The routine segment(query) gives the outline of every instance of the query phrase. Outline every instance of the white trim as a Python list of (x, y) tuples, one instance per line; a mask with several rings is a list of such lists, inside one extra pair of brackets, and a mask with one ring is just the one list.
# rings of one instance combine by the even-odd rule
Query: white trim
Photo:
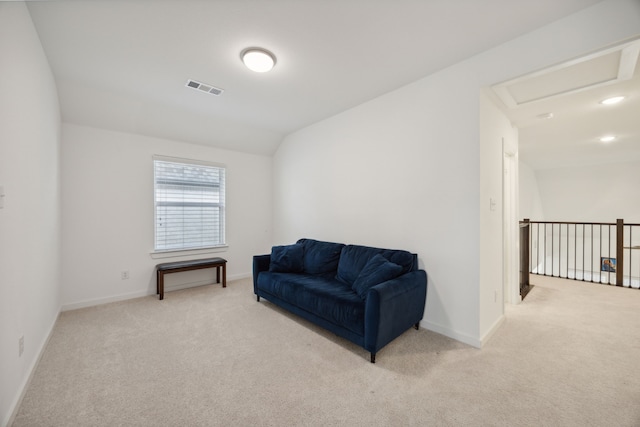
[[(640, 39), (637, 38), (630, 41), (568, 61), (512, 79), (508, 81), (496, 84), (491, 87), (500, 100), (510, 109), (529, 104), (591, 89), (625, 81), (633, 77), (640, 52)], [(560, 90), (555, 93), (542, 96), (538, 98), (525, 100), (518, 102), (513, 96), (509, 88), (523, 82), (555, 72), (611, 54), (616, 52), (620, 52), (620, 57), (618, 65), (618, 70), (613, 78), (604, 81), (594, 82), (585, 86), (575, 87), (564, 90)]]
[[(206, 249), (210, 249), (210, 247), (198, 247), (191, 249), (187, 248), (169, 249), (158, 249), (158, 203), (157, 199), (158, 195), (157, 178), (158, 169), (156, 167), (158, 163), (163, 162), (172, 164), (191, 165), (196, 165), (205, 168), (217, 169), (219, 174), (219, 191), (220, 199), (218, 205), (220, 216), (217, 224), (219, 228), (219, 234), (218, 243), (215, 247), (227, 247), (226, 238), (226, 168), (225, 164), (199, 160), (188, 159), (157, 155), (152, 155), (153, 171), (153, 182), (154, 194), (153, 201), (154, 217), (153, 221), (154, 241), (154, 248), (152, 253), (171, 252)], [(174, 255), (168, 255), (167, 257)]]
[(518, 170), (518, 153), (513, 153), (507, 147), (503, 138), (503, 148), (502, 165), (503, 169), (502, 180), (503, 212), (502, 211), (503, 253), (502, 267), (503, 269), (503, 303), (517, 304), (521, 302), (519, 278), (519, 253), (520, 249), (519, 234), (519, 209), (518, 204), (519, 198), (518, 187), (519, 183)]
[(503, 314), (497, 319), (489, 330), (484, 335), (480, 340), (480, 346), (483, 347), (491, 338), (504, 322), (506, 318), (507, 317)]
[(176, 163), (188, 164), (192, 164), (204, 166), (208, 166), (220, 168), (226, 168), (226, 164), (194, 159), (183, 158), (167, 156), (153, 154), (152, 157), (153, 160), (157, 160)]
[(475, 337), (470, 336), (466, 334), (451, 330), (450, 328), (428, 321), (424, 320), (420, 322), (420, 325), (425, 327), (427, 329), (440, 334), (461, 342), (472, 346), (478, 348), (482, 348), (482, 341)]
[(113, 296), (98, 298), (80, 301), (74, 303), (64, 304), (61, 309), (63, 311), (68, 311), (73, 310), (100, 305), (108, 303), (126, 300), (135, 298), (144, 297), (152, 294), (150, 290), (143, 291), (139, 291), (131, 293), (115, 295)]
[[(136, 292), (86, 300), (73, 303), (65, 304), (61, 307), (61, 311), (68, 311), (95, 306), (109, 303), (150, 296), (156, 296), (155, 285), (153, 290), (149, 289), (144, 291), (140, 291)], [(217, 283), (212, 283), (208, 281), (204, 281), (200, 282), (194, 282), (184, 285), (176, 285), (169, 288), (165, 288), (165, 292), (168, 291), (179, 290), (191, 287), (214, 284), (215, 285), (222, 285)], [(252, 272), (244, 272), (246, 273), (235, 274), (227, 277), (227, 287), (233, 281), (252, 277)]]
[(499, 328), (507, 317), (503, 314), (498, 318), (484, 336), (479, 339), (456, 331), (454, 331), (447, 327), (429, 321), (423, 320), (419, 324), (427, 329), (469, 345), (481, 349), (490, 339)]
[(228, 250), (229, 246), (227, 245), (214, 246), (216, 247), (193, 249), (178, 250), (168, 251), (150, 251), (150, 257), (153, 259), (173, 258), (182, 257), (193, 257), (191, 256), (210, 254), (224, 252)]
[(37, 367), (38, 366), (51, 337), (55, 326), (61, 312), (60, 308), (45, 337), (38, 350), (37, 357), (35, 357), (28, 370), (29, 373), (19, 388), (19, 392), (9, 407), (8, 415), (9, 414), (8, 419), (4, 419), (0, 425), (5, 426), (10, 426), (14, 422), (21, 404), (35, 372)]

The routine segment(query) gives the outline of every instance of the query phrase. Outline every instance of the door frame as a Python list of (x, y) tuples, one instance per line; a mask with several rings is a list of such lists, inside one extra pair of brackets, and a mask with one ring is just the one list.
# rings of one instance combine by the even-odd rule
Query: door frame
[(518, 156), (516, 152), (507, 148), (503, 137), (503, 174), (502, 178), (503, 196), (503, 290), (505, 297), (504, 302), (512, 304), (519, 304), (522, 300), (520, 295), (519, 280), (519, 231), (518, 208)]

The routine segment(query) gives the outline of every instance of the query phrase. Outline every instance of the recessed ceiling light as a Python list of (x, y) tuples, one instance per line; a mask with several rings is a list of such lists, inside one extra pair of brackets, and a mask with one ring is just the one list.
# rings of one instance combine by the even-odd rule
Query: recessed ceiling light
[(604, 143), (606, 143), (614, 141), (616, 138), (616, 137), (612, 135), (608, 135), (600, 138), (600, 141)]
[(626, 98), (623, 96), (616, 96), (614, 97), (608, 98), (601, 101), (600, 103), (604, 105), (611, 105), (616, 104), (620, 102)]
[(268, 72), (273, 68), (276, 62), (276, 58), (274, 54), (265, 49), (252, 47), (254, 48), (248, 48), (242, 51), (240, 56), (246, 67), (255, 72)]
[(542, 119), (550, 119), (554, 117), (554, 114), (550, 112), (549, 113), (545, 113), (537, 115), (537, 118)]

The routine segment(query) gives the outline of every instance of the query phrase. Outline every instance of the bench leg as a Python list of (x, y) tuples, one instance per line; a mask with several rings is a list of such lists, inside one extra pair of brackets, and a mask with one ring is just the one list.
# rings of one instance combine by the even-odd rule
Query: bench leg
[(223, 288), (226, 288), (226, 264), (225, 262), (222, 266), (222, 278)]
[(157, 275), (157, 292), (159, 295), (159, 300), (163, 300), (164, 298), (164, 272), (158, 270)]

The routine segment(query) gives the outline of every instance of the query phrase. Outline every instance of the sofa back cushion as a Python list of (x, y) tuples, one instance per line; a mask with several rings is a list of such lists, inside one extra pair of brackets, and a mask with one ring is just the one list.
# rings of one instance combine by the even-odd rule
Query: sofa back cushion
[(326, 242), (303, 238), (296, 242), (304, 247), (303, 264), (303, 272), (312, 275), (321, 275), (330, 274), (335, 276), (340, 258), (341, 252), (346, 245), (339, 243)]
[(369, 289), (376, 285), (398, 277), (402, 271), (402, 267), (389, 261), (380, 254), (375, 254), (367, 263), (354, 282), (352, 288), (362, 299), (366, 298), (366, 294)]
[(355, 245), (348, 245), (343, 248), (339, 261), (337, 271), (337, 279), (352, 286), (370, 259), (379, 254), (387, 260), (402, 267), (399, 276), (413, 270), (417, 269), (417, 256), (407, 251), (401, 250), (386, 249)]
[(303, 273), (303, 262), (304, 248), (302, 244), (293, 244), (295, 245), (276, 246), (272, 247), (269, 270), (272, 272), (278, 272)]

